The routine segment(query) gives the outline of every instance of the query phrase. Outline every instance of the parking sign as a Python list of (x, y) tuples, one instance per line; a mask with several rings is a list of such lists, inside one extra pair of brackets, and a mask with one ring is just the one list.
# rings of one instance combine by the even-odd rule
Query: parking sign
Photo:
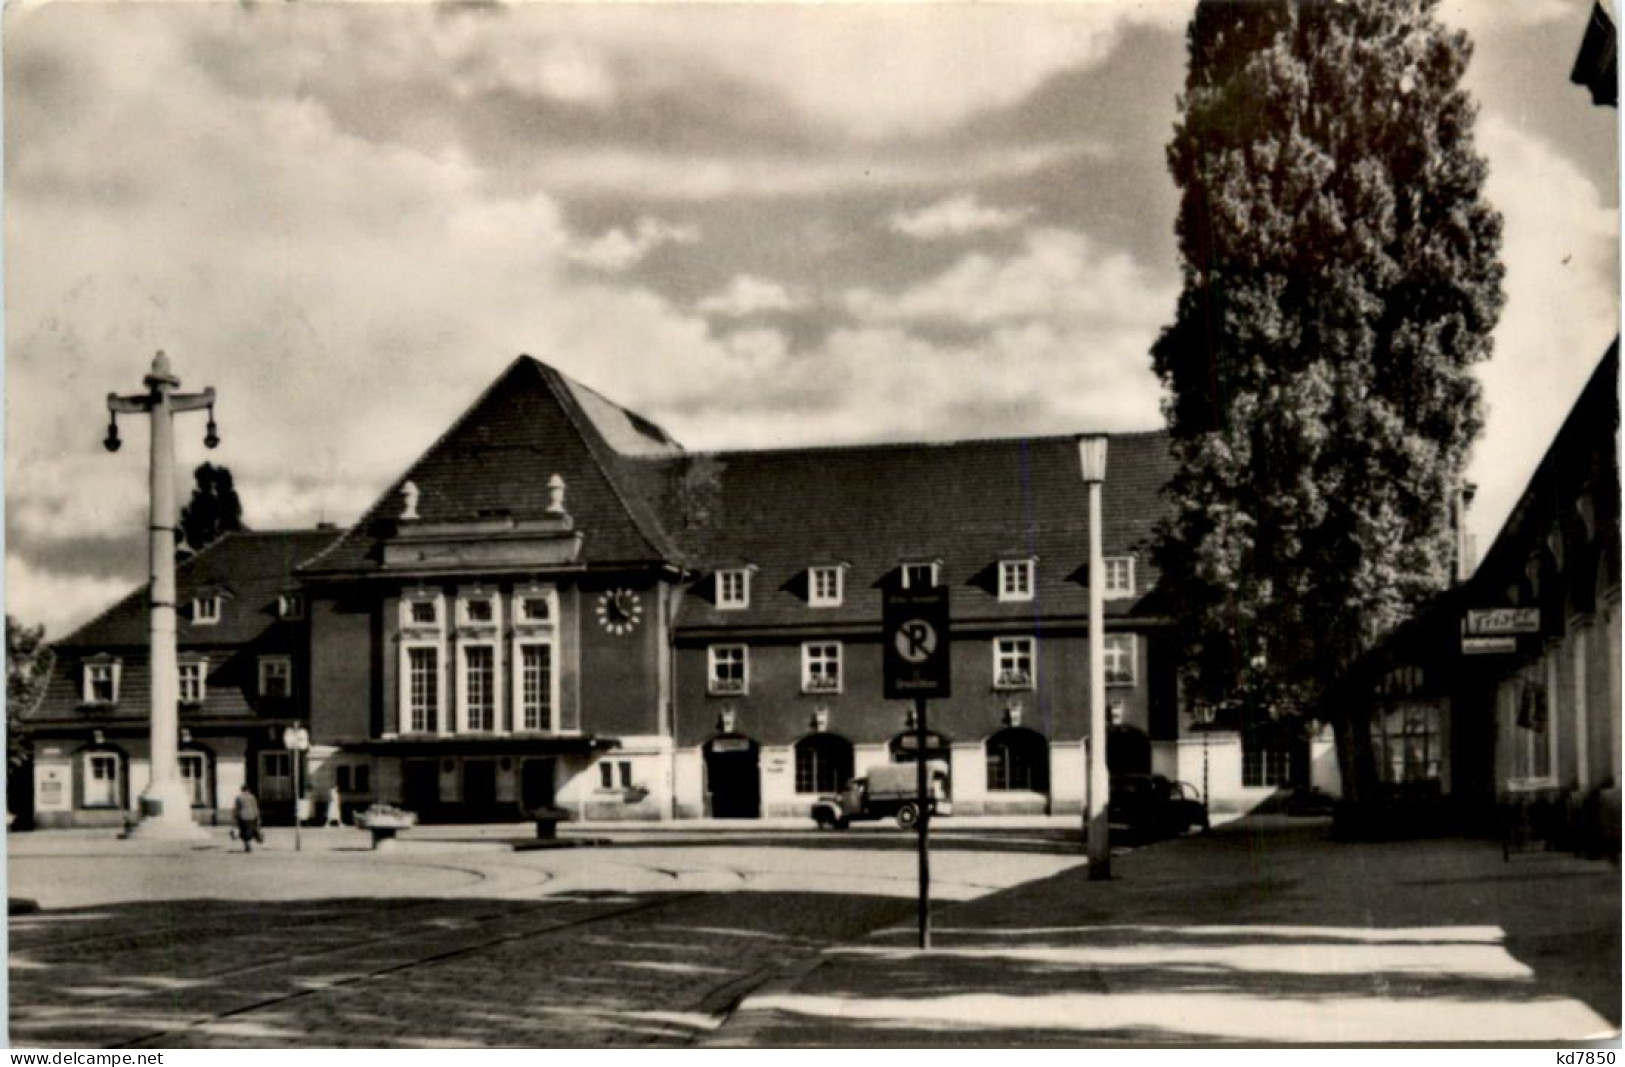
[(949, 594), (945, 585), (927, 589), (886, 591), (883, 598), (884, 656), (884, 695), (887, 699), (944, 698), (951, 695), (950, 667)]

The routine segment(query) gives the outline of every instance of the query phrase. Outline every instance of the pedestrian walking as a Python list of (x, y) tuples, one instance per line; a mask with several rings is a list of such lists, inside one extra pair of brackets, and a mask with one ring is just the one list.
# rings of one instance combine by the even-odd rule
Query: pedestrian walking
[(330, 828), (343, 826), (341, 793), (335, 785), (329, 792), (326, 808), (325, 827)]
[(264, 841), (260, 831), (260, 812), (256, 797), (245, 782), (234, 802), (234, 814), (238, 829), (238, 834), (244, 844), (245, 852), (252, 852), (253, 841)]

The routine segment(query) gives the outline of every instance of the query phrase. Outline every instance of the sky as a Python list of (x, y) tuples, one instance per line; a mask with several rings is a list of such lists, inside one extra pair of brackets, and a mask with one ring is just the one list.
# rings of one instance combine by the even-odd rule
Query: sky
[[(1177, 196), (1164, 159), (1183, 79), (1189, 0), (1066, 3), (797, 5), (52, 3), (9, 5), (4, 26), (6, 611), (60, 637), (145, 579), (147, 430), (142, 419), (122, 420), (123, 451), (105, 453), (106, 394), (138, 392), (156, 349), (165, 349), (186, 390), (215, 387), (222, 447), (206, 454), (202, 415), (178, 420), (180, 500), (205, 457), (234, 471), (251, 528), (353, 522), (518, 353), (529, 353), (658, 422), (691, 449), (1134, 430), (1161, 425), (1148, 347), (1172, 315), (1179, 279), (1173, 228)], [(1451, 0), (1442, 14), (1476, 43), (1467, 83), (1481, 105), (1476, 139), (1491, 168), (1487, 196), (1504, 215), (1507, 303), (1483, 379), (1490, 410), (1471, 474), (1481, 487), (1473, 525), (1486, 548), (1618, 325), (1618, 116), (1567, 81), (1591, 0)]]

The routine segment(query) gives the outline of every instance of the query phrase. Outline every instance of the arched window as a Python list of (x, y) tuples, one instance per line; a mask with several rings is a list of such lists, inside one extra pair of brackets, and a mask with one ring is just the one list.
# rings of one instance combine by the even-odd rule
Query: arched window
[(813, 734), (802, 739), (795, 745), (796, 790), (797, 794), (837, 793), (853, 775), (854, 761), (852, 744), (842, 736), (830, 734)]
[(1043, 735), (1030, 729), (1011, 727), (996, 733), (986, 741), (987, 773), (987, 790), (992, 791), (1027, 791), (1047, 793), (1049, 789), (1049, 745)]

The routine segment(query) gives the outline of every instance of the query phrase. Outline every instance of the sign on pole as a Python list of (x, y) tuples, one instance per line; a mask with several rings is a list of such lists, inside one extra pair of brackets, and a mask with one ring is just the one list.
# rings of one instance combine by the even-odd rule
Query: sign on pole
[(887, 591), (883, 597), (884, 695), (887, 699), (944, 698), (951, 696), (949, 605), (949, 590), (942, 585), (927, 589)]

